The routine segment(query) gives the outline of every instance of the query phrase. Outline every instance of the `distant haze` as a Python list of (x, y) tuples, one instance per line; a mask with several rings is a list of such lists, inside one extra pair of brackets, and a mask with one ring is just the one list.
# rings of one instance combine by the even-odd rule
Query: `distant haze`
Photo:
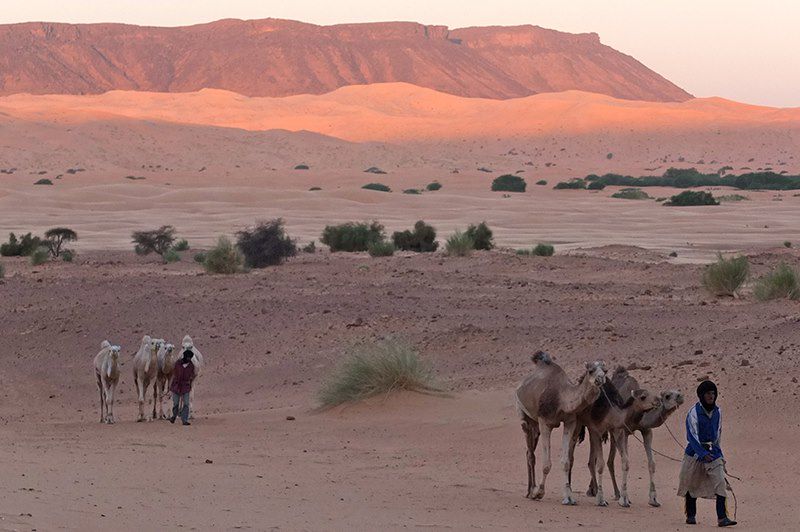
[(224, 18), (286, 18), (321, 24), (398, 20), (407, 20), (455, 27), (530, 24), (576, 33), (597, 32), (604, 43), (632, 56), (696, 96), (719, 96), (749, 103), (787, 107), (800, 105), (800, 64), (795, 56), (800, 47), (800, 32), (795, 31), (800, 15), (800, 2), (758, 2), (747, 0), (671, 0), (667, 2), (643, 2), (635, 0), (496, 0), (492, 2), (453, 0), (412, 0), (375, 2), (371, 0), (332, 0), (324, 3), (317, 0), (272, 1), (266, 0), (130, 0), (65, 2), (61, 0), (27, 0), (23, 2), (9, 2), (0, 13), (0, 23), (39, 21), (82, 23), (97, 22), (118, 22), (143, 25), (172, 26), (201, 23)]

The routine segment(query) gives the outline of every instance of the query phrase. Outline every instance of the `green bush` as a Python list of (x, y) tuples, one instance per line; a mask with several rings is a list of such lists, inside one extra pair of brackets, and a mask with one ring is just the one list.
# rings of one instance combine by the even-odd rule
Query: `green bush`
[(175, 228), (169, 225), (165, 225), (155, 230), (143, 231), (139, 231), (132, 233), (132, 240), (135, 245), (135, 252), (139, 255), (147, 255), (151, 253), (155, 253), (163, 257), (166, 252), (171, 249), (175, 239)]
[(0, 245), (0, 256), (30, 256), (42, 243), (40, 238), (34, 236), (29, 232), (18, 239), (14, 233), (9, 233), (9, 242)]
[(294, 167), (294, 170), (309, 170), (310, 167), (308, 165), (304, 164), (299, 164)]
[(747, 257), (742, 256), (726, 259), (719, 253), (717, 262), (707, 266), (703, 274), (702, 282), (706, 289), (714, 295), (721, 296), (729, 296), (738, 297), (738, 291), (746, 281), (749, 275), (749, 263)]
[(215, 247), (206, 252), (203, 264), (204, 268), (208, 273), (219, 274), (234, 274), (243, 271), (243, 258), (241, 254), (238, 250), (228, 238), (224, 236), (220, 236)]
[(404, 195), (405, 194), (417, 195), (421, 194), (421, 191), (418, 189), (407, 189), (403, 190)]
[(375, 344), (358, 346), (352, 349), (340, 365), (324, 382), (318, 394), (318, 400), (323, 407), (330, 407), (380, 394), (386, 394), (398, 390), (433, 391), (433, 374), (429, 366), (421, 361), (418, 354), (412, 347), (394, 340), (385, 340)]
[(5, 268), (2, 263), (1, 265), (0, 263), (0, 279), (4, 278), (5, 274)]
[(206, 252), (199, 252), (195, 254), (194, 253), (193, 260), (196, 262), (201, 264), (205, 262), (206, 258)]
[(187, 251), (190, 247), (188, 241), (185, 239), (180, 239), (172, 248), (173, 250), (179, 252)]
[(163, 256), (163, 261), (166, 263), (172, 263), (180, 261), (181, 257), (179, 253), (174, 249), (169, 249)]
[(374, 166), (364, 170), (365, 173), (379, 174), (382, 175), (387, 173), (379, 168)]
[(783, 243), (784, 247), (789, 248), (791, 248), (792, 247), (792, 243), (789, 241), (784, 241)]
[(724, 195), (717, 198), (718, 202), (734, 202), (747, 201), (751, 199), (746, 196), (738, 194), (732, 194), (728, 195)]
[(472, 224), (466, 229), (466, 234), (473, 242), (474, 249), (479, 250), (490, 250), (494, 248), (493, 233), (486, 223), (485, 221), (477, 225)]
[(316, 252), (316, 247), (315, 240), (314, 242), (313, 240), (301, 249), (305, 253), (312, 254)]
[(546, 257), (553, 256), (555, 251), (553, 246), (548, 244), (538, 243), (534, 248), (528, 249), (520, 249), (516, 250), (516, 254), (522, 256), (539, 256)]
[(416, 222), (412, 231), (407, 230), (393, 233), (392, 238), (394, 245), (397, 249), (405, 251), (424, 252), (434, 252), (438, 247), (438, 242), (436, 242), (436, 233), (433, 227), (421, 220)]
[(66, 249), (68, 250), (63, 250), (61, 253), (62, 260), (66, 262), (73, 262), (75, 255), (75, 253), (71, 250)]
[(577, 178), (569, 181), (561, 182), (557, 183), (554, 187), (554, 189), (586, 189), (587, 187), (586, 181)]
[(363, 189), (378, 191), (385, 192), (391, 192), (391, 188), (386, 185), (379, 183), (369, 183), (361, 187)]
[(516, 192), (523, 193), (526, 191), (526, 183), (524, 179), (519, 176), (508, 174), (500, 176), (493, 180), (491, 187), (492, 191)]
[(316, 186), (309, 188), (309, 191), (320, 191), (323, 189), (320, 187)]
[(612, 198), (621, 199), (636, 200), (640, 200), (651, 199), (651, 197), (645, 192), (640, 189), (636, 188), (625, 188), (611, 195)]
[(475, 248), (475, 242), (466, 232), (462, 232), (457, 230), (446, 240), (445, 247), (445, 254), (449, 256), (465, 257), (470, 255)]
[(589, 190), (603, 190), (606, 186), (604, 183), (593, 181), (586, 187)]
[(717, 173), (709, 174), (704, 174), (693, 168), (670, 168), (661, 176), (647, 176), (637, 177), (615, 174), (606, 174), (602, 176), (592, 175), (587, 176), (586, 180), (599, 181), (610, 186), (643, 187), (652, 186), (686, 188), (705, 186), (728, 186), (744, 190), (791, 190), (800, 189), (800, 175), (784, 175), (769, 171), (758, 172), (739, 175), (727, 174), (723, 176)]
[(674, 206), (698, 206), (719, 205), (719, 203), (710, 192), (686, 190), (670, 198), (669, 202), (663, 204), (665, 205)]
[(548, 184), (547, 180), (541, 179), (536, 182), (536, 185), (542, 186), (546, 186)]
[(395, 246), (392, 242), (382, 241), (380, 242), (374, 242), (369, 244), (368, 248), (368, 252), (370, 256), (375, 257), (379, 257), (392, 256), (395, 251)]
[(787, 264), (781, 263), (777, 268), (757, 281), (754, 287), (754, 293), (758, 300), (764, 301), (778, 299), (788, 299), (795, 300), (800, 299), (800, 284), (798, 281), (798, 273)]
[(436, 191), (441, 190), (442, 186), (439, 182), (435, 181), (430, 183), (426, 186), (426, 190), (431, 191)]
[(50, 255), (49, 250), (45, 247), (38, 247), (30, 256), (30, 261), (31, 265), (36, 266), (40, 265), (48, 261)]
[(44, 178), (38, 180), (33, 184), (36, 185), (53, 185), (53, 183), (50, 179)]
[(237, 232), (237, 246), (243, 255), (247, 266), (251, 268), (262, 268), (281, 264), (285, 258), (296, 255), (297, 249), (295, 243), (285, 232), (283, 219), (274, 219), (269, 221), (259, 222), (253, 227)]
[(326, 226), (320, 239), (322, 243), (330, 247), (331, 252), (360, 252), (367, 251), (369, 244), (385, 240), (384, 227), (375, 220), (371, 224), (352, 222), (338, 225)]

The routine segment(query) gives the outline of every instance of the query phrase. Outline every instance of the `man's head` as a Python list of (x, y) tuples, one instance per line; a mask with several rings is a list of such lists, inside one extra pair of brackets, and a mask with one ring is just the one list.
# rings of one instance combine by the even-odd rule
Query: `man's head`
[(183, 352), (183, 361), (186, 362), (192, 361), (191, 360), (194, 355), (193, 351), (190, 349), (185, 349)]
[(716, 385), (711, 380), (706, 380), (701, 382), (697, 389), (698, 398), (705, 408), (710, 410), (715, 405), (718, 393)]

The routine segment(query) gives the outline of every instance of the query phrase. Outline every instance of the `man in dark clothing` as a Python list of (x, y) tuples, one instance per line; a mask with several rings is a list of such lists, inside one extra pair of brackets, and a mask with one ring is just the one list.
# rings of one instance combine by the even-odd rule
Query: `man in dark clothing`
[(706, 380), (697, 387), (699, 402), (688, 412), (686, 420), (687, 444), (679, 478), (678, 496), (685, 497), (686, 524), (696, 524), (697, 497), (716, 499), (716, 509), (719, 527), (732, 526), (738, 524), (727, 517), (726, 496), (725, 462), (721, 448), (721, 437), (722, 429), (720, 408), (716, 405), (717, 387), (713, 382)]
[(172, 416), (169, 422), (174, 423), (179, 413), (180, 406), (180, 415), (183, 425), (191, 425), (188, 420), (189, 414), (189, 405), (192, 383), (195, 377), (195, 367), (191, 360), (194, 354), (189, 348), (183, 352), (183, 358), (175, 364), (173, 371), (170, 389), (173, 395), (173, 405)]

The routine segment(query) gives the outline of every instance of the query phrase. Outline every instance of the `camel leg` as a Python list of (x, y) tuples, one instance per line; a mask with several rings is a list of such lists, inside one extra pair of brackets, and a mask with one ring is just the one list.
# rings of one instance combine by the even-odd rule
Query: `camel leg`
[[(596, 465), (597, 457), (595, 453), (595, 448), (591, 438), (591, 432), (590, 434), (590, 449), (588, 461), (588, 469), (590, 473), (590, 483), (586, 493), (586, 495), (592, 497), (597, 496), (597, 480), (595, 471)], [(588, 426), (586, 431), (589, 431)], [(603, 456), (600, 456), (601, 461)]]
[(577, 444), (578, 438), (578, 429), (576, 429), (575, 433), (574, 433), (570, 443), (569, 452), (569, 460), (570, 464), (569, 473), (569, 482), (571, 486), (572, 479), (571, 475), (574, 464), (574, 454), (575, 448)]
[(643, 441), (648, 462), (649, 477), (649, 504), (654, 507), (659, 507), (660, 503), (657, 501), (655, 484), (654, 480), (655, 470), (656, 468), (653, 454), (652, 445), (653, 434), (651, 429), (645, 429), (641, 431), (643, 437)]
[(195, 389), (197, 385), (197, 379), (196, 379), (192, 386), (189, 396), (189, 414), (188, 419), (195, 419), (193, 414), (195, 407), (195, 402), (194, 397), (195, 393)]
[(100, 418), (100, 423), (105, 423), (106, 420), (105, 415), (104, 406), (105, 408), (105, 400), (103, 386), (101, 380), (101, 378), (98, 374), (97, 379), (97, 383), (99, 391), (100, 397), (100, 411), (101, 409)]
[(159, 419), (155, 416), (157, 416), (157, 410), (158, 396), (159, 398), (158, 392), (159, 392), (158, 388), (158, 384), (157, 380), (153, 382), (153, 395), (152, 416), (152, 420)]
[(597, 506), (607, 506), (608, 504), (604, 497), (603, 490), (602, 476), (603, 472), (604, 464), (602, 457), (603, 455), (601, 434), (597, 433), (596, 431), (590, 430), (590, 463), (593, 464), (593, 475), (596, 471), (597, 487), (596, 500)]
[(542, 480), (540, 484), (537, 488), (532, 498), (536, 500), (542, 499), (544, 495), (546, 478), (550, 471), (552, 466), (551, 462), (550, 445), (551, 435), (552, 429), (543, 421), (539, 419), (539, 434), (543, 437), (542, 456), (543, 461)]
[(137, 376), (135, 376), (135, 381), (137, 393), (137, 397), (139, 414), (136, 422), (141, 422), (145, 420), (144, 411), (144, 394), (143, 381)]
[(532, 422), (527, 416), (521, 424), (526, 439), (527, 453), (527, 462), (528, 484), (526, 496), (528, 498), (533, 498), (533, 489), (535, 485), (535, 470), (534, 472), (535, 463)]
[[(616, 436), (612, 433), (610, 436), (610, 443), (609, 454), (607, 463), (608, 471), (610, 475), (612, 482), (614, 490), (614, 500), (620, 500), (620, 493), (618, 485), (616, 480), (615, 473), (615, 466), (614, 464), (616, 456)], [(627, 435), (624, 436), (627, 440)]]
[(621, 459), (622, 469), (622, 478), (621, 493), (619, 503), (620, 506), (625, 507), (630, 507), (630, 501), (628, 497), (627, 485), (629, 469), (629, 459), (627, 445), (627, 439), (618, 434), (616, 440)]
[(106, 401), (107, 423), (111, 424), (115, 423), (115, 420), (113, 412), (114, 398), (116, 384), (112, 383), (112, 384), (106, 386)]
[(577, 425), (577, 421), (574, 419), (565, 421), (562, 439), (562, 454), (561, 459), (565, 480), (562, 503), (564, 505), (575, 505), (576, 501), (574, 500), (571, 488), (571, 469), (572, 465), (571, 456), (571, 449)]

